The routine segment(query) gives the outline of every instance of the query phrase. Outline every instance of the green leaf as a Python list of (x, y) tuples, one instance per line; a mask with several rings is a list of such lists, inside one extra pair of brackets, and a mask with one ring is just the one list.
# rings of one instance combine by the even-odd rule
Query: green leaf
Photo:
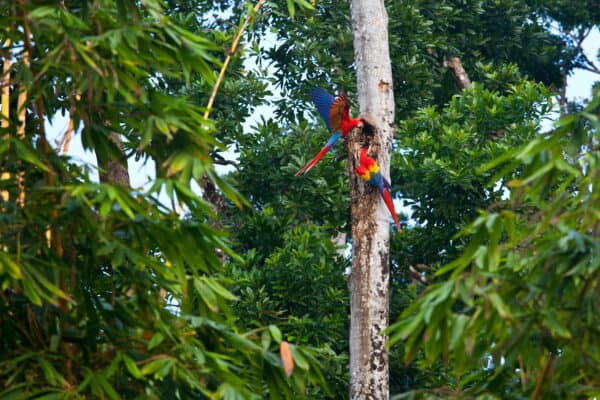
[(566, 339), (571, 339), (572, 336), (568, 329), (561, 325), (555, 317), (552, 310), (547, 310), (549, 311), (544, 310), (543, 315), (543, 320), (544, 324), (551, 331), (553, 335)]
[(28, 18), (35, 19), (42, 19), (50, 17), (56, 17), (58, 14), (58, 9), (57, 7), (49, 6), (42, 6), (35, 8), (28, 13)]
[(122, 356), (125, 366), (128, 371), (134, 378), (139, 379), (143, 379), (143, 375), (134, 360), (128, 356), (124, 354)]
[(294, 0), (295, 2), (296, 3), (303, 8), (309, 10), (313, 10), (315, 9), (314, 6), (307, 1), (305, 0)]
[(275, 325), (269, 325), (268, 328), (271, 335), (276, 342), (279, 343), (281, 342), (282, 336), (281, 332), (277, 326)]
[(165, 356), (154, 360), (143, 366), (141, 370), (142, 375), (147, 375), (154, 374), (155, 377), (160, 378), (165, 377), (172, 365), (172, 361), (169, 357)]
[(488, 298), (500, 316), (504, 319), (512, 318), (509, 310), (506, 306), (504, 302), (498, 293), (489, 293)]
[(462, 340), (465, 327), (469, 321), (469, 317), (465, 315), (461, 314), (454, 314), (452, 319), (452, 323), (451, 328), (452, 329), (450, 338), (449, 347), (450, 350), (456, 349), (460, 339)]
[(38, 357), (37, 360), (41, 369), (42, 369), (45, 378), (48, 383), (53, 386), (58, 386), (66, 384), (66, 381), (62, 375), (56, 370), (52, 364), (42, 357)]
[(23, 143), (19, 140), (15, 140), (12, 142), (15, 148), (16, 153), (19, 158), (24, 161), (34, 165), (46, 172), (50, 171), (47, 165), (39, 158), (37, 153), (28, 147)]
[(232, 301), (237, 300), (237, 297), (235, 296), (220, 284), (217, 280), (210, 278), (206, 277), (202, 277), (203, 282), (207, 284), (216, 294), (227, 300), (231, 300)]
[(309, 369), (309, 365), (306, 359), (305, 358), (297, 348), (295, 345), (290, 345), (291, 349), (294, 360), (294, 364), (299, 368), (306, 371)]
[(156, 347), (162, 343), (164, 339), (164, 335), (160, 332), (156, 332), (152, 337), (147, 346), (148, 350), (150, 350)]
[(106, 395), (112, 400), (120, 400), (121, 398), (120, 396), (115, 390), (112, 386), (103, 376), (100, 375), (96, 377), (96, 381), (99, 383), (103, 390)]
[(8, 275), (14, 279), (23, 279), (23, 273), (20, 267), (17, 263), (13, 261), (9, 255), (4, 252), (0, 250), (0, 275), (4, 273), (8, 273)]

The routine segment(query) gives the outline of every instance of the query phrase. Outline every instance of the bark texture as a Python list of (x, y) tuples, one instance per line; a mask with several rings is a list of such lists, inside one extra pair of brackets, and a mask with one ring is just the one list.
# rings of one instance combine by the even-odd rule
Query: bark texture
[[(125, 188), (130, 188), (130, 179), (127, 167), (127, 160), (124, 152), (121, 157), (103, 162), (98, 158), (98, 164), (100, 168), (100, 172), (99, 177), (101, 182), (117, 184)], [(110, 140), (122, 149), (121, 139), (117, 132), (113, 132), (110, 137)]]
[(461, 91), (473, 85), (472, 84), (468, 75), (463, 66), (461, 61), (459, 57), (452, 57), (445, 61), (444, 65), (449, 68), (453, 75), (458, 87)]
[(350, 341), (350, 399), (389, 399), (388, 354), (385, 348), (388, 338), (380, 333), (388, 326), (389, 312), (389, 251), (390, 225), (387, 210), (377, 190), (363, 183), (355, 172), (355, 168), (361, 147), (368, 146), (370, 156), (376, 159), (384, 176), (389, 179), (390, 155), (394, 129), (394, 104), (392, 75), (388, 41), (388, 19), (383, 0), (353, 0), (351, 4), (352, 25), (357, 75), (358, 98), (361, 116), (367, 118), (376, 128), (372, 131), (355, 131), (350, 134), (348, 140), (351, 198), (352, 226), (352, 269), (349, 281), (351, 314)]

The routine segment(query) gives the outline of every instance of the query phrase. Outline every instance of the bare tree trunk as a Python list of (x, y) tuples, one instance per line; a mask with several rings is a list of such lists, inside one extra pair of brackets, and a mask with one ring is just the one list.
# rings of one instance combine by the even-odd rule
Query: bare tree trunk
[(348, 138), (352, 221), (352, 269), (349, 281), (351, 316), (350, 339), (350, 399), (389, 399), (388, 353), (386, 349), (387, 337), (380, 333), (388, 326), (389, 312), (389, 248), (390, 226), (387, 210), (377, 190), (362, 183), (354, 171), (360, 148), (367, 145), (377, 161), (384, 176), (389, 178), (389, 166), (394, 127), (394, 103), (392, 77), (387, 28), (388, 20), (383, 0), (352, 0), (351, 8), (360, 115), (367, 118), (377, 127), (370, 137), (364, 134), (358, 138), (358, 132), (353, 132)]

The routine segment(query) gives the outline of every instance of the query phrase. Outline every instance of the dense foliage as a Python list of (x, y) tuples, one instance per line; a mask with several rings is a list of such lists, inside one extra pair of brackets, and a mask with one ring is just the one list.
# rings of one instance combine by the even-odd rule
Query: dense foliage
[[(127, 1), (113, 0), (48, 2), (16, 1), (1, 4), (0, 25), (12, 44), (2, 43), (2, 59), (10, 52), (10, 123), (0, 131), (0, 284), (0, 397), (97, 398), (347, 398), (348, 329), (347, 254), (352, 243), (344, 147), (342, 143), (305, 177), (292, 176), (326, 141), (328, 133), (308, 100), (307, 91), (315, 85), (352, 94), (356, 85), (348, 1), (266, 1), (255, 17), (228, 70), (208, 120), (202, 117), (219, 69), (244, 18), (256, 3), (239, 0)], [(588, 104), (567, 103), (563, 91), (567, 76), (577, 68), (594, 69), (580, 43), (600, 20), (596, 3), (552, 0), (490, 2), (407, 0), (386, 2), (390, 20), (390, 41), (398, 128), (392, 158), (392, 190), (410, 210), (403, 233), (392, 233), (392, 317), (401, 321), (390, 330), (394, 343), (390, 350), (392, 392), (411, 397), (566, 398), (598, 395), (597, 246), (598, 97)], [(44, 122), (59, 112), (70, 117), (86, 148), (96, 153), (99, 163), (125, 155), (155, 162), (155, 177), (147, 187), (135, 189), (90, 181), (90, 166), (81, 165), (47, 142)], [(458, 55), (474, 84), (462, 91), (444, 61)], [(277, 354), (281, 340), (291, 341), (296, 368), (288, 380)], [(557, 129), (545, 132), (541, 124), (558, 101), (564, 114)], [(27, 88), (25, 138), (19, 136), (18, 97)], [(215, 173), (215, 164), (227, 164), (233, 171), (225, 175)], [(270, 106), (262, 118), (248, 118), (263, 104)], [(122, 137), (122, 150), (109, 138), (114, 131)], [(211, 186), (221, 198), (217, 203), (208, 193)], [(203, 197), (196, 195), (196, 185), (204, 188)]]
[[(273, 398), (302, 396), (309, 382), (323, 382), (311, 350), (291, 346), (296, 368), (292, 379), (286, 379), (278, 353), (280, 340), (288, 338), (275, 326), (245, 333), (239, 330), (228, 304), (236, 298), (225, 288), (220, 253), (236, 260), (224, 233), (213, 226), (218, 217), (211, 206), (191, 190), (193, 182), (212, 181), (232, 204), (242, 205), (245, 201), (215, 173), (209, 152), (221, 146), (214, 122), (203, 119), (202, 100), (212, 88), (220, 63), (218, 41), (227, 42), (233, 31), (207, 26), (204, 32), (193, 14), (172, 8), (168, 11), (160, 1), (127, 2), (106, 0), (89, 2), (12, 2), (1, 6), (0, 22), (5, 40), (2, 51), (10, 96), (3, 106), (3, 122), (0, 161), (2, 201), (0, 205), (0, 398), (260, 398), (269, 392)], [(134, 190), (111, 182), (90, 182), (90, 166), (81, 166), (46, 141), (45, 122), (60, 112), (69, 116), (86, 149), (94, 151), (100, 166), (124, 153), (156, 162), (156, 177), (147, 188)], [(184, 208), (190, 217), (184, 218), (161, 202), (161, 196)], [(109, 138), (114, 133), (121, 135), (122, 148)]]
[[(600, 93), (582, 111), (561, 119), (556, 130), (548, 137), (537, 137), (523, 146), (517, 147), (477, 169), (483, 173), (499, 168), (503, 171), (518, 171), (509, 182), (510, 198), (481, 213), (461, 234), (469, 237), (468, 244), (460, 256), (436, 272), (441, 281), (429, 286), (423, 295), (403, 313), (401, 321), (391, 327), (392, 341), (406, 340), (405, 360), (410, 361), (422, 348), (426, 365), (442, 357), (456, 378), (455, 385), (436, 388), (435, 392), (445, 397), (486, 396), (490, 398), (520, 398), (524, 395), (536, 399), (594, 397), (600, 393), (598, 347), (600, 322), (598, 318), (599, 224), (598, 198), (599, 160), (598, 144)], [(472, 361), (487, 360), (487, 368)]]
[[(416, 302), (426, 285), (439, 279), (431, 272), (461, 256), (469, 242), (468, 236), (454, 236), (479, 216), (479, 210), (498, 208), (513, 188), (508, 184), (521, 174), (523, 168), (508, 169), (499, 164), (484, 170), (480, 168), (513, 149), (527, 144), (544, 132), (543, 123), (557, 103), (554, 97), (566, 82), (564, 78), (585, 62), (580, 41), (598, 21), (594, 11), (581, 12), (579, 6), (564, 2), (455, 2), (403, 1), (388, 3), (398, 133), (392, 157), (392, 189), (412, 208), (405, 233), (392, 235), (392, 314), (394, 319)], [(268, 65), (274, 90), (282, 95), (273, 97), (274, 116), (257, 121), (242, 140), (237, 170), (233, 174), (240, 190), (251, 203), (254, 210), (232, 215), (228, 223), (232, 226), (234, 249), (249, 256), (234, 273), (240, 301), (237, 305), (251, 326), (266, 324), (276, 318), (288, 321), (287, 330), (323, 347), (323, 340), (317, 333), (307, 334), (305, 320), (322, 321), (332, 304), (327, 291), (320, 296), (322, 307), (306, 311), (302, 301), (320, 281), (342, 288), (346, 274), (330, 276), (332, 269), (314, 269), (318, 264), (337, 265), (337, 259), (332, 251), (319, 250), (320, 261), (307, 260), (305, 250), (322, 248), (320, 241), (335, 241), (345, 233), (347, 245), (351, 245), (348, 192), (344, 148), (340, 145), (315, 169), (300, 179), (291, 175), (315, 153), (329, 136), (307, 100), (308, 89), (314, 85), (343, 89), (352, 94), (355, 86), (349, 13), (346, 2), (331, 0), (316, 2), (316, 11), (294, 21), (276, 12), (265, 15), (266, 20), (255, 33), (270, 26), (272, 31), (250, 36), (255, 49), (267, 49), (257, 54), (260, 65)], [(425, 338), (420, 335), (408, 350), (401, 341), (391, 348), (391, 393), (400, 393), (412, 389), (455, 388), (457, 380), (450, 367), (434, 356), (426, 363), (422, 352), (406, 357)], [(459, 56), (474, 85), (463, 92), (444, 63), (450, 56)], [(328, 347), (347, 355), (348, 337), (343, 331), (330, 333)], [(327, 364), (325, 376), (339, 376), (344, 364)], [(347, 300), (339, 298), (337, 315), (348, 315)], [(312, 244), (292, 233), (298, 226), (306, 230)], [(347, 398), (347, 388), (334, 386), (335, 398)], [(478, 370), (484, 361), (476, 357), (469, 360), (472, 370)], [(504, 376), (508, 380), (519, 380), (517, 373)], [(286, 262), (273, 264), (273, 257)], [(271, 307), (279, 303), (278, 314)], [(312, 40), (317, 30), (320, 40)]]

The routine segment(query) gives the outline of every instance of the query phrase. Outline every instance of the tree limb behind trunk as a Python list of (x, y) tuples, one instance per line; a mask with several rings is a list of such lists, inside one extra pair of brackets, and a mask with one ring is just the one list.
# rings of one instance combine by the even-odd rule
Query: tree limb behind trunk
[(450, 69), (453, 75), (458, 86), (461, 91), (471, 86), (472, 84), (466, 71), (465, 70), (459, 57), (452, 57), (444, 62), (444, 66)]

